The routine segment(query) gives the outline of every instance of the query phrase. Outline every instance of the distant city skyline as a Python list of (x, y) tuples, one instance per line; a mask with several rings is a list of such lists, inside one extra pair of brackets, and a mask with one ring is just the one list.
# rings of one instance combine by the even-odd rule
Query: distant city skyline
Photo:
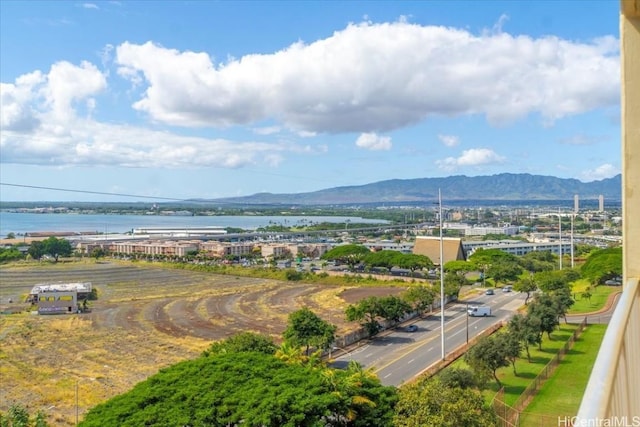
[[(577, 4), (572, 1), (506, 2), (502, 1), (294, 2), (114, 2), (0, 2), (0, 127), (0, 182), (23, 186), (0, 186), (0, 201), (136, 201), (124, 195), (183, 199), (246, 196), (261, 192), (296, 193), (396, 179), (526, 173), (594, 181), (620, 174), (620, 143), (618, 3), (605, 0)], [(37, 187), (117, 193), (121, 196), (55, 191)]]

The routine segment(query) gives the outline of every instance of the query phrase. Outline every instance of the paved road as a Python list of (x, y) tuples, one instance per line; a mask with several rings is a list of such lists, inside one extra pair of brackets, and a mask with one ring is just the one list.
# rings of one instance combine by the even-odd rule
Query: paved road
[[(344, 366), (351, 360), (357, 361), (365, 367), (372, 367), (384, 385), (398, 385), (416, 376), (441, 358), (440, 311), (431, 316), (415, 322), (418, 327), (416, 332), (395, 331), (367, 342), (335, 359), (335, 366)], [(466, 301), (448, 305), (445, 310), (445, 349), (447, 353), (464, 344), (468, 338), (472, 338), (491, 326), (510, 317), (524, 302), (525, 295), (517, 293), (503, 293), (499, 291), (494, 295), (481, 294), (470, 298)], [(466, 302), (472, 304), (492, 306), (492, 316), (479, 318), (466, 316)]]

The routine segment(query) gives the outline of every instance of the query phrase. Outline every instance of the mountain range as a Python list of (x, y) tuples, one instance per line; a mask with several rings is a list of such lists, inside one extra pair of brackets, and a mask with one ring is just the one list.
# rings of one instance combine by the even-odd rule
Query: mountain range
[(607, 200), (621, 200), (621, 175), (597, 181), (583, 182), (578, 180), (538, 175), (503, 173), (489, 176), (478, 176), (472, 177), (461, 175), (437, 178), (397, 179), (387, 180), (363, 185), (335, 187), (312, 192), (285, 194), (259, 193), (249, 196), (216, 199), (209, 201), (230, 204), (265, 205), (331, 205), (419, 203), (432, 203), (438, 199), (438, 190), (442, 191), (442, 198), (451, 201), (471, 200), (520, 201), (570, 200), (577, 194), (581, 200), (596, 199), (602, 194)]

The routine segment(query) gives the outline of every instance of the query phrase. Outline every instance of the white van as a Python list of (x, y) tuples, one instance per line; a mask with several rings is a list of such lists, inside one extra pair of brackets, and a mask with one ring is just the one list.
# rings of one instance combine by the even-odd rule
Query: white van
[(490, 316), (491, 316), (491, 308), (489, 307), (480, 307), (474, 306), (476, 307), (471, 307), (467, 310), (468, 314), (468, 316), (474, 317), (485, 316), (483, 317)]

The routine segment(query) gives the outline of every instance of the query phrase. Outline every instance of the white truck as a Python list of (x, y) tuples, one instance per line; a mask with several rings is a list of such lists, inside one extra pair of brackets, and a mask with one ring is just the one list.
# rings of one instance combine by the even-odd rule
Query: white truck
[(471, 307), (469, 307), (467, 311), (468, 315), (469, 316), (474, 317), (485, 316), (483, 317), (490, 316), (491, 316), (491, 307), (475, 306)]

